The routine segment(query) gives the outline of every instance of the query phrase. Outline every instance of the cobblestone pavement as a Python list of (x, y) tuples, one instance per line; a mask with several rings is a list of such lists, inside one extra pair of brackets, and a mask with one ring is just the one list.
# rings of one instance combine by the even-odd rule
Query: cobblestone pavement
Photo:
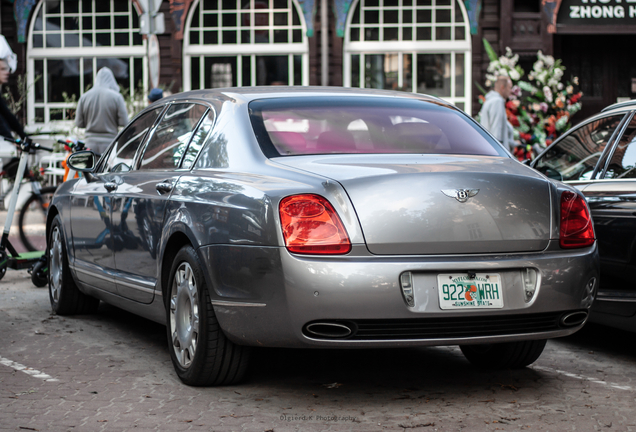
[(542, 357), (531, 367), (518, 371), (486, 372), (472, 367), (455, 347), (390, 350), (287, 350), (263, 349), (256, 351), (247, 382), (233, 387), (197, 388), (184, 386), (174, 374), (167, 349), (164, 327), (103, 304), (96, 315), (72, 317), (51, 316), (47, 290), (34, 288), (25, 272), (9, 271), (0, 284), (0, 431), (122, 431), (126, 430), (197, 431), (498, 431), (595, 431), (636, 431), (636, 347), (632, 334), (592, 325), (572, 337), (550, 341)]

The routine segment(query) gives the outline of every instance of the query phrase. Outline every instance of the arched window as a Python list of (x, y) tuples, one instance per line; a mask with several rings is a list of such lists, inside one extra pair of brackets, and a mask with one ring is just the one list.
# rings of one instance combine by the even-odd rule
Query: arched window
[(138, 13), (131, 1), (115, 0), (67, 0), (63, 1), (43, 0), (36, 6), (28, 35), (27, 56), (27, 83), (30, 89), (28, 96), (28, 124), (39, 124), (72, 119), (73, 99), (77, 99), (92, 86), (97, 71), (106, 65), (112, 70), (119, 84), (132, 93), (137, 89), (146, 89), (146, 49), (145, 42), (139, 32)]
[(358, 0), (352, 7), (347, 22), (344, 50), (344, 86), (400, 90), (435, 95), (452, 103), (470, 112), (471, 66), (471, 45), (468, 19), (464, 6), (460, 0)]
[(238, 86), (277, 85), (307, 85), (309, 68), (308, 61), (308, 44), (306, 36), (306, 27), (298, 6), (294, 0), (196, 0), (191, 9), (187, 21), (184, 40), (184, 90)]

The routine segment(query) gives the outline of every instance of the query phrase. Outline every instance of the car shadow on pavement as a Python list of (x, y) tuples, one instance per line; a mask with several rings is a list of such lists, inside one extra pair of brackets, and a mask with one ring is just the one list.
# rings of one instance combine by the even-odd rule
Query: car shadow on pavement
[(347, 394), (367, 397), (387, 392), (397, 399), (421, 398), (435, 398), (433, 394), (464, 395), (481, 392), (484, 388), (491, 389), (493, 394), (516, 392), (519, 388), (538, 387), (538, 382), (545, 378), (543, 373), (528, 368), (516, 370), (485, 370), (472, 366), (463, 356), (457, 346), (392, 349), (368, 349), (346, 350), (308, 349), (280, 349), (260, 348), (255, 350), (250, 373), (247, 379), (249, 383), (269, 388), (292, 391), (299, 386), (311, 389), (310, 399), (328, 395), (329, 390), (342, 386)]
[(634, 339), (635, 334), (631, 332), (593, 323), (587, 323), (582, 330), (570, 336), (558, 339), (559, 342), (573, 348), (576, 347), (589, 351), (603, 352), (608, 355), (614, 355), (623, 356), (631, 359), (636, 360), (636, 345), (630, 342)]
[[(373, 395), (388, 392), (397, 398), (417, 397), (435, 399), (435, 393), (450, 395), (476, 394), (485, 388), (490, 389), (492, 394), (509, 394), (523, 388), (537, 388), (545, 384), (546, 374), (530, 368), (514, 370), (490, 370), (477, 368), (466, 360), (457, 346), (382, 349), (310, 349), (254, 348), (247, 378), (238, 386), (260, 387), (283, 393), (300, 391), (310, 399), (327, 396), (332, 389), (344, 386), (349, 396)], [(110, 305), (101, 303), (97, 314), (81, 316), (81, 321), (96, 327), (107, 327), (111, 337), (132, 348), (139, 348), (164, 358), (153, 358), (163, 363), (170, 361), (167, 346), (165, 327)]]

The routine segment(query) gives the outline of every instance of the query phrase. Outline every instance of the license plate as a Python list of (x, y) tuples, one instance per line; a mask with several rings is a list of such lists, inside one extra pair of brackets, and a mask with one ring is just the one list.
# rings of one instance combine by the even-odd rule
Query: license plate
[(463, 309), (492, 308), (503, 308), (503, 289), (500, 275), (489, 273), (476, 273), (475, 278), (469, 278), (468, 274), (438, 274), (438, 289), (440, 305), (440, 309), (452, 309), (456, 310)]

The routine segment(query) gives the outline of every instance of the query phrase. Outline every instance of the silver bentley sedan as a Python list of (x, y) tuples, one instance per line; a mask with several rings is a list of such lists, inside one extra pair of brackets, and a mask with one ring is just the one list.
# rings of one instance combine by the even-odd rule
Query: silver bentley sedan
[(68, 164), (84, 173), (81, 179), (64, 183), (54, 196), (47, 220), (50, 301), (55, 314), (93, 313), (100, 300), (166, 325), (170, 355), (178, 376), (188, 385), (219, 385), (237, 382), (245, 374), (251, 347), (326, 348), (402, 347), (432, 345), (459, 345), (468, 360), (479, 367), (520, 368), (537, 360), (548, 339), (573, 334), (585, 324), (598, 286), (599, 257), (587, 202), (577, 190), (516, 162), (497, 141), (462, 111), (439, 99), (418, 94), (339, 88), (255, 87), (188, 92), (160, 100), (136, 116), (99, 159), (89, 151), (72, 154)]

